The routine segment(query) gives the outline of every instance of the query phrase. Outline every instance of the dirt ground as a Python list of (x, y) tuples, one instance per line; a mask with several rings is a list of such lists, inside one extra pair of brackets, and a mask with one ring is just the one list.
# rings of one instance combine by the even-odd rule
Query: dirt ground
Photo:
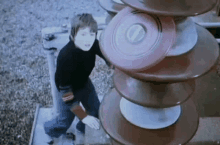
[[(37, 102), (44, 106), (48, 105), (52, 105), (52, 99), (50, 86), (48, 65), (46, 55), (43, 51), (41, 33), (41, 29), (45, 27), (58, 26), (69, 23), (71, 18), (76, 14), (84, 12), (92, 13), (95, 16), (104, 16), (106, 12), (100, 7), (97, 0), (0, 0), (0, 70), (0, 145), (27, 145), (29, 141)], [(96, 88), (98, 95), (104, 95), (113, 86), (112, 79), (112, 71), (105, 65), (104, 61), (98, 59), (94, 70), (91, 75), (91, 78)]]

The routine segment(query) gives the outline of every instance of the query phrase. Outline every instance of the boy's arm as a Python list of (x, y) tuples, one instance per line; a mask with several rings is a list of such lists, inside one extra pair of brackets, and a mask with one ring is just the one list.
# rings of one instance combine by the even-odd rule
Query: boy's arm
[(84, 111), (82, 107), (77, 103), (78, 104), (74, 104), (72, 105), (70, 111), (71, 109), (71, 113), (72, 112), (81, 120), (82, 120), (86, 117), (87, 117), (88, 114)]
[(66, 86), (64, 87), (60, 87), (62, 92), (63, 92), (62, 100), (69, 106), (71, 112), (73, 112), (80, 120), (84, 119), (87, 115), (87, 114), (79, 104), (77, 98), (76, 99), (71, 88), (71, 86)]
[[(57, 71), (57, 77), (55, 77), (55, 78), (57, 82), (57, 86), (59, 91), (63, 93), (62, 99), (69, 107), (70, 111), (74, 113), (81, 120), (87, 116), (86, 112), (85, 112), (79, 104), (77, 99), (74, 95), (71, 84), (75, 79), (76, 75), (75, 77), (74, 71), (75, 72), (77, 68), (77, 64), (75, 64), (70, 61), (65, 60), (63, 59), (59, 59), (59, 61), (57, 61), (57, 68), (56, 73)], [(62, 58), (62, 56), (59, 57)]]
[(109, 67), (111, 66), (111, 63), (107, 61), (107, 60), (103, 55), (100, 49), (99, 43), (100, 42), (96, 39), (94, 43), (95, 43), (95, 50), (97, 55), (102, 58)]

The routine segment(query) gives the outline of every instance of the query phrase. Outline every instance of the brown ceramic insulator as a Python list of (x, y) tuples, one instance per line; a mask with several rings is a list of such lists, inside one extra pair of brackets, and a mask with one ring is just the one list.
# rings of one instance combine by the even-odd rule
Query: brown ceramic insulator
[(160, 83), (146, 82), (140, 81), (129, 76), (117, 69), (115, 69), (114, 76), (114, 83), (115, 87), (119, 93), (123, 97), (132, 102), (143, 106), (157, 108), (162, 108), (171, 107), (182, 104), (184, 102), (192, 95), (195, 89), (195, 81), (193, 80), (188, 81), (184, 82), (172, 83)]
[(115, 13), (116, 14), (126, 6), (126, 5), (121, 4), (117, 3), (116, 3), (112, 0), (98, 0), (99, 3), (102, 8), (104, 9), (109, 13)]
[(175, 23), (172, 17), (159, 17), (146, 14), (148, 13), (143, 13), (129, 7), (126, 7), (117, 14), (111, 21), (106, 28), (103, 37), (102, 41), (103, 45), (102, 44), (101, 50), (104, 56), (115, 66), (119, 68), (131, 71), (139, 72), (147, 69), (153, 66), (158, 63), (164, 59), (171, 48), (175, 41), (176, 35)]
[(185, 81), (189, 79), (193, 79), (201, 76), (207, 73), (214, 65), (218, 59), (219, 53), (219, 46), (216, 40), (211, 33), (204, 28), (198, 25), (196, 25), (196, 29), (198, 34), (198, 39), (197, 43), (192, 50), (185, 54), (178, 56), (171, 57), (167, 57), (159, 63), (149, 69), (145, 70), (140, 73), (135, 73), (123, 70), (128, 75), (140, 80), (147, 81), (168, 82), (172, 82)]
[(182, 55), (190, 51), (196, 45), (198, 37), (197, 33), (196, 26), (195, 22), (189, 17), (174, 17), (174, 19), (176, 26), (176, 38), (175, 42), (172, 47), (169, 51), (167, 55), (167, 57), (170, 57)]
[(205, 13), (209, 11), (214, 8), (217, 2), (217, 0), (122, 0), (124, 3), (136, 9), (138, 9), (150, 13), (158, 15), (177, 16), (194, 16)]
[(107, 134), (109, 134), (111, 138), (122, 144), (129, 145), (154, 145), (152, 144), (159, 145), (177, 145), (187, 143), (195, 134), (197, 130), (199, 122), (199, 118), (196, 107), (191, 99), (189, 99), (181, 105), (182, 111), (180, 117), (175, 124), (163, 129), (152, 130), (148, 129), (144, 129), (136, 126), (127, 121), (122, 115), (120, 109), (119, 105), (121, 97), (114, 88), (107, 96), (105, 96), (101, 104), (99, 112), (100, 120), (103, 127)]

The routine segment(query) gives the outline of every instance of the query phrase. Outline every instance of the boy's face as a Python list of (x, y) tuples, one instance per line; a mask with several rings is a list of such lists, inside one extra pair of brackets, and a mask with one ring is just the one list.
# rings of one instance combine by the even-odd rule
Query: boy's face
[(91, 32), (91, 31), (90, 27), (86, 27), (84, 28), (80, 28), (75, 36), (74, 41), (75, 45), (81, 49), (85, 51), (89, 51), (91, 48), (94, 42), (96, 37), (96, 33), (95, 32)]

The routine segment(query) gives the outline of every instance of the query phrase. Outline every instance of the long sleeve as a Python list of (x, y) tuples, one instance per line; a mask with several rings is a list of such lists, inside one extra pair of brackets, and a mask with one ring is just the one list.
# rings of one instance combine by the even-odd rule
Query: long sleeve
[(67, 51), (67, 53), (60, 53), (57, 60), (57, 67), (55, 77), (56, 84), (59, 91), (63, 93), (62, 97), (63, 101), (69, 106), (70, 111), (74, 113), (80, 120), (84, 119), (87, 115), (87, 114), (82, 108), (79, 104), (79, 98), (77, 98), (74, 94), (73, 86), (72, 85), (75, 80), (76, 82), (76, 78), (78, 77), (76, 72), (77, 70), (77, 64), (75, 60), (77, 59), (76, 56), (71, 55), (71, 53)]
[(76, 78), (75, 73), (77, 68), (77, 64), (75, 63), (74, 62), (72, 57), (71, 56), (67, 56), (64, 54), (59, 54), (57, 61), (57, 66), (55, 75), (55, 79), (56, 85), (58, 90), (60, 90), (60, 86), (61, 87), (71, 86), (73, 81), (74, 81), (75, 76)]
[(104, 60), (107, 65), (110, 66), (111, 64), (104, 56), (101, 51), (100, 49), (99, 42), (96, 38), (95, 43), (95, 53)]
[(83, 110), (81, 106), (79, 105), (78, 100), (74, 94), (72, 88), (73, 88), (71, 84), (72, 84), (72, 80), (73, 82), (75, 78), (76, 77), (74, 72), (76, 71), (76, 65), (73, 61), (66, 59), (62, 60), (58, 63), (57, 67), (57, 71), (59, 75), (59, 86), (58, 86), (63, 95), (62, 97), (64, 101), (69, 107), (70, 111), (74, 113), (80, 120), (84, 119), (87, 115), (87, 113)]

